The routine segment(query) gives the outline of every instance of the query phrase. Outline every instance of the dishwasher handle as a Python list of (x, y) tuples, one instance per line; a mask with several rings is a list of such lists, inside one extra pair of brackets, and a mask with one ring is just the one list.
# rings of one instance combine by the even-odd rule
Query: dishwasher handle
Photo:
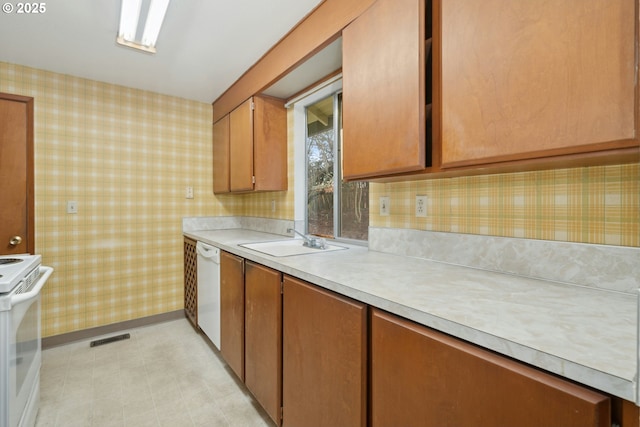
[(214, 262), (219, 263), (220, 249), (198, 241), (196, 245), (196, 249), (198, 256), (202, 256), (202, 257), (213, 261)]

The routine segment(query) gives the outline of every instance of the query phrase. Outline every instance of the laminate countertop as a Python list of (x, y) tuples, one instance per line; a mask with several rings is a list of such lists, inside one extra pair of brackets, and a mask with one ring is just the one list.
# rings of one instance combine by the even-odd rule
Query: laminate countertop
[(284, 257), (273, 257), (238, 245), (243, 243), (287, 239), (280, 235), (241, 229), (186, 231), (184, 235), (354, 299), (502, 354), (630, 401), (638, 403), (636, 387), (638, 359), (638, 300), (637, 295), (536, 279), (460, 266), (424, 259), (383, 253), (369, 250), (365, 247), (339, 244), (349, 249)]

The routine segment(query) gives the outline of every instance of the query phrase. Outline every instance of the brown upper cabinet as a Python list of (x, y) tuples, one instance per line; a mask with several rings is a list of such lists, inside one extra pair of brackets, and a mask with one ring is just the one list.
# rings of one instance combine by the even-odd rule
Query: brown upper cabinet
[(638, 146), (637, 128), (638, 120), (636, 82), (637, 0), (582, 0), (531, 2), (515, 2), (508, 0), (491, 0), (480, 3), (468, 0), (446, 0), (441, 5), (442, 27), (442, 167), (451, 167), (600, 151)]
[(213, 127), (214, 193), (260, 191), (281, 191), (287, 189), (287, 119), (283, 101), (278, 99), (264, 96), (253, 96), (215, 123)]
[(403, 172), (422, 170), (427, 166), (426, 109), (426, 38), (430, 36), (430, 25), (426, 25), (425, 0), (377, 0), (374, 4), (343, 30), (343, 174), (346, 179), (356, 179)]
[(230, 191), (229, 156), (229, 114), (228, 114), (213, 124), (213, 187), (214, 193), (224, 193)]
[(640, 106), (636, 68), (638, 44), (638, 9), (636, 0), (582, 0), (531, 2), (496, 0), (478, 3), (471, 0), (378, 0), (343, 30), (343, 56), (344, 174), (347, 179), (370, 179), (427, 173), (458, 175), (633, 161), (640, 159), (638, 130)]

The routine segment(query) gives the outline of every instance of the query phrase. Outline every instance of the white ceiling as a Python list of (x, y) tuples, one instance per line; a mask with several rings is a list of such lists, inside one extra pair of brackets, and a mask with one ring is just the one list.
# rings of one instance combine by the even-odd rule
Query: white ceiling
[(158, 52), (153, 55), (117, 45), (115, 41), (120, 10), (120, 0), (48, 0), (46, 4), (46, 12), (38, 15), (0, 13), (0, 61), (14, 63), (57, 72), (209, 103), (214, 101), (293, 27), (323, 0), (171, 0), (156, 47)]

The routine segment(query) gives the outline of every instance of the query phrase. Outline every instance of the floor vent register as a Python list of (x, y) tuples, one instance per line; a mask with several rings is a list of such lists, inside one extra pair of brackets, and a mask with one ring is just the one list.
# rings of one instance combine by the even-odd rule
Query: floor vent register
[(90, 342), (90, 347), (94, 347), (114, 342), (125, 340), (130, 338), (130, 333), (125, 333), (127, 334), (123, 334), (115, 336), (102, 339), (96, 340)]

